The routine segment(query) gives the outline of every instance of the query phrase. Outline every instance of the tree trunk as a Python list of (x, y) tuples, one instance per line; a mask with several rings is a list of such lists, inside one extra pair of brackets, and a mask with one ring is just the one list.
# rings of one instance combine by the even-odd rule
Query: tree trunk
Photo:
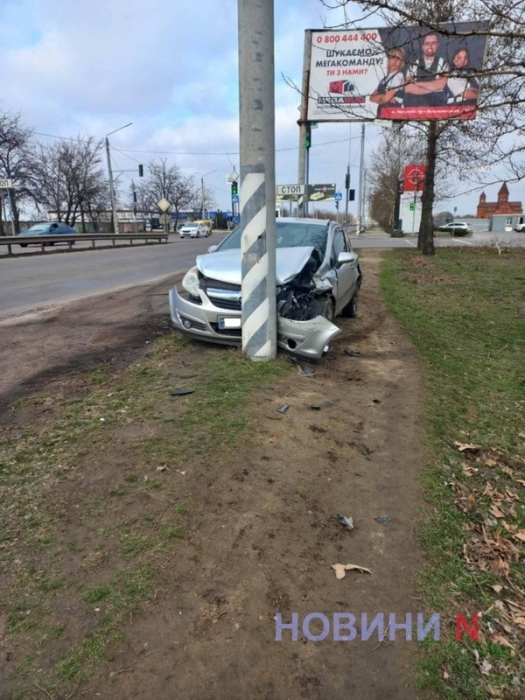
[(5, 201), (4, 194), (4, 190), (0, 190), (0, 236), (4, 236), (5, 235), (4, 226), (4, 207)]
[(422, 198), (422, 210), (420, 227), (418, 237), (418, 247), (424, 255), (435, 255), (433, 213), (435, 178), (437, 153), (438, 127), (436, 121), (430, 121), (427, 136), (427, 146), (426, 173)]

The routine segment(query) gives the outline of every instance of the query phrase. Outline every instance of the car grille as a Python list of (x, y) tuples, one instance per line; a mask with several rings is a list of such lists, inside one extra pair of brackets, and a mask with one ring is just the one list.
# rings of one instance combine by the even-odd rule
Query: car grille
[(231, 310), (240, 311), (242, 307), (240, 286), (200, 276), (200, 287), (206, 294), (215, 307)]

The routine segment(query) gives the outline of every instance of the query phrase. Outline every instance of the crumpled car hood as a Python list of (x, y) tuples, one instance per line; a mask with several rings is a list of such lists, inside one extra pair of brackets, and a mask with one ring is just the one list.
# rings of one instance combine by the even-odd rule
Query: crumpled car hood
[[(196, 260), (197, 267), (203, 276), (223, 282), (241, 286), (241, 249), (232, 249), (198, 256)], [(287, 283), (300, 273), (310, 258), (314, 249), (312, 245), (302, 247), (292, 247), (278, 248), (276, 252), (276, 277), (277, 285), (283, 285)]]

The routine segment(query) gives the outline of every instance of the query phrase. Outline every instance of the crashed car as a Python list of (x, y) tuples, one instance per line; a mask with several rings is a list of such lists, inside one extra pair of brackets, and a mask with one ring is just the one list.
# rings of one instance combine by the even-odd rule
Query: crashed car
[[(312, 360), (319, 360), (330, 341), (342, 331), (332, 323), (338, 314), (351, 317), (356, 315), (362, 275), (358, 256), (352, 249), (342, 227), (335, 222), (312, 219), (287, 218), (276, 221), (276, 292), (278, 319), (278, 344), (280, 348), (301, 358)], [(212, 246), (207, 254), (198, 256), (194, 267), (188, 271), (182, 281), (182, 289), (172, 288), (169, 294), (170, 312), (173, 325), (182, 332), (201, 340), (230, 345), (242, 343), (241, 265), (241, 227), (238, 227), (217, 246)]]

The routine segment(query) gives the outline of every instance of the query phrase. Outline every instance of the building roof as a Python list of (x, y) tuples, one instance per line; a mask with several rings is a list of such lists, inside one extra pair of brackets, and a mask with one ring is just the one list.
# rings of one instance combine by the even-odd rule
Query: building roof
[(509, 194), (509, 192), (506, 181), (505, 183), (504, 181), (503, 184), (499, 191), (499, 194)]

